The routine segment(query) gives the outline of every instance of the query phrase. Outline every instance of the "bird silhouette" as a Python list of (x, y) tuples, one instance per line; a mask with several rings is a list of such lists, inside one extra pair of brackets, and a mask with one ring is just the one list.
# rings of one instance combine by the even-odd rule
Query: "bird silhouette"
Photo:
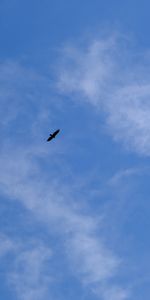
[(55, 133), (50, 134), (47, 140), (48, 142), (52, 140), (54, 138), (55, 138), (58, 133), (59, 133), (60, 129), (59, 129), (54, 132)]

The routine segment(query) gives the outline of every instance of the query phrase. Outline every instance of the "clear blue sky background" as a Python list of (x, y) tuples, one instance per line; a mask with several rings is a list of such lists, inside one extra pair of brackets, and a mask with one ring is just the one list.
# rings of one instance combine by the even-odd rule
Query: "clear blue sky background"
[[(150, 292), (150, 239), (149, 235), (150, 219), (150, 187), (149, 183), (150, 171), (150, 41), (149, 31), (150, 23), (149, 14), (150, 6), (147, 0), (108, 1), (98, 0), (77, 1), (69, 0), (64, 1), (0, 0), (0, 7), (0, 136), (0, 281), (0, 294), (2, 299), (35, 300), (68, 300), (72, 299), (87, 300), (148, 300)], [(61, 129), (57, 138), (49, 143), (46, 142), (47, 136), (57, 128)]]

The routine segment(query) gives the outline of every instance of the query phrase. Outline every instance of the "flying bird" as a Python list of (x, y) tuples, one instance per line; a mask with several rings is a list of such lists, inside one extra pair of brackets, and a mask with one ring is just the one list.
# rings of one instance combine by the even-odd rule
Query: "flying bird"
[(55, 138), (58, 133), (59, 133), (60, 129), (59, 129), (54, 132), (55, 133), (50, 134), (47, 140), (48, 142), (54, 138)]

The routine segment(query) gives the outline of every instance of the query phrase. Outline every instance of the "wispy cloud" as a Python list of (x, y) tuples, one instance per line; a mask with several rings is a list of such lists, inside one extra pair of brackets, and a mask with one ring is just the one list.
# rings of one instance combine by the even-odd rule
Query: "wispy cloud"
[[(45, 297), (50, 296), (50, 287), (51, 283), (54, 279), (54, 275), (52, 275), (52, 271), (50, 267), (51, 263), (51, 258), (53, 254), (50, 248), (43, 243), (42, 241), (29, 238), (25, 240), (22, 238), (17, 237), (13, 238), (1, 232), (0, 237), (0, 260), (6, 263), (6, 266), (3, 266), (3, 273), (5, 272), (7, 282), (10, 288), (16, 291), (17, 299), (21, 299), (25, 300), (28, 299), (32, 300), (37, 299), (43, 299), (44, 295)], [(7, 257), (9, 260), (9, 266), (7, 266)]]
[[(21, 170), (11, 169), (11, 174), (13, 174), (13, 180), (3, 175), (1, 182), (2, 191), (11, 198), (18, 199), (29, 210), (33, 213), (34, 218), (39, 220), (45, 224), (50, 232), (55, 231), (58, 236), (63, 235), (65, 241), (62, 245), (65, 253), (67, 253), (68, 260), (72, 266), (69, 270), (73, 270), (74, 275), (80, 278), (83, 283), (92, 288), (92, 285), (100, 285), (104, 282), (114, 277), (117, 273), (121, 262), (119, 258), (112, 253), (102, 241), (101, 237), (96, 233), (98, 229), (98, 221), (91, 216), (85, 214), (81, 207), (74, 207), (74, 199), (68, 196), (67, 189), (62, 186), (60, 182), (58, 184), (60, 193), (58, 193), (56, 183), (51, 181), (51, 187), (49, 187), (48, 182), (43, 182), (40, 178), (40, 185), (38, 180), (31, 180), (32, 172), (32, 163), (30, 164), (27, 157), (21, 159), (27, 163), (24, 165), (31, 167), (27, 171), (27, 173), (23, 171), (21, 164)], [(7, 170), (9, 175), (10, 170)], [(4, 162), (6, 164), (5, 159)]]
[(150, 111), (149, 99), (150, 95), (150, 80), (146, 64), (149, 65), (149, 58), (146, 62), (147, 53), (139, 54), (129, 46), (129, 40), (116, 35), (110, 37), (94, 39), (85, 45), (69, 46), (63, 49), (62, 54), (62, 60), (57, 72), (58, 76), (58, 87), (60, 91), (74, 97), (74, 100), (85, 101), (90, 103), (97, 109), (105, 114), (105, 125), (108, 131), (112, 135), (115, 140), (120, 140), (127, 149), (131, 149), (139, 154), (146, 155), (150, 155), (150, 133), (149, 129), (150, 125), (149, 117)]
[[(29, 300), (38, 299), (40, 300), (44, 298), (48, 297), (48, 292), (51, 299), (50, 292), (49, 288), (51, 284), (52, 279), (50, 275), (47, 271), (48, 269), (47, 265), (51, 258), (52, 253), (51, 250), (44, 245), (40, 245), (40, 243), (36, 243), (34, 246), (33, 242), (29, 248), (29, 245), (25, 248), (19, 250), (14, 261), (14, 265), (11, 270), (8, 277), (9, 282), (15, 289), (17, 293), (18, 299), (22, 299), (24, 300), (31, 299)], [(50, 263), (49, 266), (50, 269)]]
[[(18, 138), (20, 143), (16, 144), (16, 139), (11, 135), (6, 139), (0, 153), (1, 170), (0, 175), (1, 193), (4, 193), (8, 198), (20, 201), (33, 215), (33, 222), (38, 219), (45, 225), (49, 233), (55, 232), (59, 240), (61, 235), (60, 244), (70, 263), (69, 270), (92, 290), (97, 286), (107, 285), (107, 291), (113, 286), (109, 284), (109, 280), (113, 279), (119, 271), (121, 261), (102, 240), (101, 234), (98, 233), (100, 225), (98, 219), (87, 213), (85, 209), (80, 205), (75, 204), (75, 198), (71, 190), (71, 186), (68, 187), (60, 178), (58, 169), (57, 177), (53, 178), (53, 173), (44, 167), (44, 173), (40, 161), (43, 153), (47, 154), (46, 147), (35, 142), (35, 136), (33, 131), (28, 131), (25, 139)], [(42, 272), (43, 265), (51, 255), (51, 251), (46, 247), (40, 246), (34, 246), (29, 249), (23, 249), (16, 260), (16, 265), (15, 272), (12, 273), (12, 282), (18, 294), (23, 295), (21, 299), (41, 299), (46, 294), (48, 282), (45, 276)], [(11, 76), (10, 84), (7, 80), (7, 74), (13, 71), (8, 68), (3, 67), (6, 74), (7, 89), (13, 85), (16, 87), (13, 96), (17, 101), (13, 105), (15, 112), (15, 117), (11, 118), (5, 122), (7, 128), (10, 130), (13, 119), (18, 125), (23, 112), (26, 116), (24, 120), (28, 122), (30, 128), (38, 119), (43, 130), (48, 119), (40, 118), (39, 112), (36, 115), (32, 109), (33, 101), (36, 101), (34, 91), (34, 79), (32, 82), (30, 71), (20, 71), (20, 67), (13, 67), (14, 72)], [(24, 94), (21, 85), (17, 88), (16, 81), (12, 84), (16, 72), (18, 72), (22, 79), (22, 85), (24, 86), (25, 77), (31, 78), (30, 82), (32, 97), (28, 97), (28, 93), (24, 96), (22, 105), (20, 105), (20, 97)], [(91, 49), (95, 64), (93, 71), (96, 66), (95, 52), (99, 59), (109, 46), (102, 43), (95, 43), (95, 49)], [(125, 299), (125, 292), (123, 288), (120, 288), (118, 294), (116, 289), (116, 299), (120, 300)], [(102, 80), (107, 77), (107, 72), (99, 70), (93, 76), (101, 76)], [(40, 92), (39, 90), (38, 101), (38, 106), (43, 110), (45, 106), (40, 98)], [(86, 93), (89, 93), (87, 86), (90, 79), (85, 79), (85, 87)], [(90, 89), (90, 98), (95, 88), (95, 83)], [(42, 287), (38, 289), (39, 280), (44, 282)], [(59, 150), (55, 148), (55, 155), (59, 156)], [(100, 291), (99, 296), (105, 297), (104, 292)], [(30, 108), (31, 119), (28, 115), (28, 108)], [(97, 47), (102, 48), (100, 56)], [(108, 70), (111, 67), (108, 59)], [(39, 292), (33, 291), (35, 286)], [(53, 104), (49, 103), (49, 110)], [(96, 83), (97, 89), (100, 84)], [(4, 92), (3, 97), (7, 99)], [(18, 89), (20, 92), (18, 97)], [(49, 148), (49, 156), (51, 150)], [(22, 130), (25, 130), (23, 125)], [(29, 87), (24, 89), (28, 90)]]
[(114, 174), (115, 175), (111, 178), (110, 179), (108, 183), (108, 184), (113, 185), (118, 185), (120, 181), (126, 178), (130, 178), (129, 177), (134, 175), (141, 174), (141, 172), (145, 169), (143, 168), (144, 169), (140, 168), (130, 168), (128, 169), (122, 170)]
[(0, 258), (1, 258), (6, 255), (10, 252), (14, 251), (16, 248), (16, 246), (14, 242), (6, 235), (2, 233), (0, 235)]
[(117, 287), (113, 286), (112, 288), (108, 288), (107, 286), (103, 289), (103, 293), (104, 299), (117, 300), (123, 300), (128, 298), (129, 297), (130, 297), (129, 291), (128, 293), (126, 290), (120, 289), (120, 288), (116, 286)]

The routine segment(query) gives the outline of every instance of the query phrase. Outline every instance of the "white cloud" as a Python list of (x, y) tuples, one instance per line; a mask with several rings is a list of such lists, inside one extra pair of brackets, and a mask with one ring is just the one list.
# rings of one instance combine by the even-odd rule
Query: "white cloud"
[[(147, 67), (145, 67), (145, 58), (146, 56), (143, 52), (143, 62), (140, 56), (139, 63), (135, 63), (134, 56), (138, 57), (137, 53), (134, 55), (127, 50), (127, 42), (113, 35), (112, 38), (101, 39), (101, 38), (93, 41), (84, 47), (72, 47), (64, 49), (62, 55), (62, 60), (59, 67), (58, 74), (58, 87), (61, 92), (74, 96), (75, 101), (85, 101), (90, 103), (100, 111), (105, 112), (106, 125), (109, 131), (115, 140), (120, 140), (126, 148), (131, 149), (140, 154), (145, 155), (150, 155), (150, 133), (149, 129), (150, 125), (150, 121), (149, 117), (150, 113), (150, 106), (149, 102), (150, 94), (150, 78), (147, 71)], [(132, 59), (134, 62), (130, 63)]]
[[(108, 281), (116, 276), (119, 271), (120, 259), (108, 249), (97, 232), (98, 228), (98, 220), (84, 212), (84, 209), (79, 205), (74, 205), (74, 196), (70, 193), (71, 187), (66, 187), (60, 179), (58, 170), (57, 178), (52, 179), (52, 175), (50, 171), (44, 173), (37, 158), (47, 153), (44, 146), (38, 145), (31, 140), (35, 133), (28, 131), (28, 136), (32, 142), (29, 145), (28, 140), (22, 141), (20, 139), (18, 144), (10, 135), (8, 139), (4, 140), (4, 144), (0, 151), (0, 161), (1, 165), (0, 180), (1, 192), (6, 194), (11, 199), (19, 200), (33, 215), (37, 219), (44, 223), (49, 232), (55, 232), (58, 237), (63, 235), (65, 249), (71, 265), (75, 266), (73, 269), (75, 276), (79, 276), (81, 282), (85, 283), (92, 289), (93, 285), (102, 285), (104, 281)], [(41, 299), (45, 294), (47, 290), (47, 280), (41, 270), (42, 266), (51, 254), (47, 248), (34, 248), (22, 251), (16, 260), (16, 272), (12, 272), (12, 282), (18, 294), (23, 300), (30, 299)], [(97, 58), (102, 60), (105, 50), (109, 52), (108, 45), (96, 42), (94, 47), (89, 50), (89, 58), (95, 59), (95, 64), (93, 68), (93, 76), (100, 77), (102, 87), (103, 85), (103, 80), (108, 77), (108, 71), (104, 70), (105, 63), (103, 65), (103, 71), (99, 68), (95, 73)], [(31, 109), (31, 118), (28, 119), (28, 106), (32, 105), (29, 100), (35, 100), (35, 96), (28, 98), (28, 94), (24, 99), (23, 104), (18, 108), (18, 87), (13, 96), (14, 98), (16, 94), (16, 103), (13, 104), (16, 111), (15, 118), (16, 123), (23, 111), (27, 116), (27, 122), (30, 127), (33, 123), (40, 119), (39, 114), (35, 114)], [(90, 79), (87, 75), (83, 83), (85, 93), (91, 95), (95, 89), (99, 87), (99, 80), (88, 88)], [(108, 70), (113, 69), (110, 66), (109, 57), (106, 55), (104, 62), (108, 63)], [(5, 122), (9, 129), (13, 120), (9, 117), (9, 122)], [(42, 108), (43, 101), (38, 97), (39, 105)], [(44, 278), (43, 286), (39, 288), (39, 282)], [(121, 289), (120, 287), (119, 295), (117, 300), (122, 300), (121, 295)], [(46, 120), (42, 118), (41, 123), (44, 128)], [(35, 292), (33, 287), (38, 288), (38, 294)], [(59, 150), (55, 149), (55, 154), (59, 155)], [(86, 70), (85, 65), (83, 71), (83, 75)], [(92, 63), (88, 70), (92, 69)], [(24, 83), (24, 74), (22, 80)], [(22, 95), (22, 89), (19, 94)], [(101, 53), (98, 52), (100, 47)], [(30, 79), (30, 71), (28, 77)], [(49, 156), (51, 150), (49, 148)], [(14, 78), (12, 73), (11, 78)], [(32, 79), (30, 83), (32, 86)], [(5, 73), (8, 74), (9, 70)], [(7, 84), (9, 88), (9, 82)], [(27, 103), (24, 103), (27, 99)]]
[(4, 234), (2, 233), (0, 233), (0, 258), (1, 258), (6, 255), (10, 252), (14, 251), (16, 248), (16, 244), (9, 238)]
[(70, 249), (71, 254), (73, 254), (75, 258), (76, 265), (78, 269), (79, 274), (83, 275), (84, 279), (84, 282), (88, 284), (97, 283), (99, 284), (105, 280), (107, 280), (115, 275), (120, 263), (118, 258), (116, 257), (109, 251), (107, 249), (97, 237), (97, 236), (92, 235), (92, 232), (87, 232), (89, 233), (82, 232), (82, 227), (79, 232), (74, 235), (69, 246), (71, 246)]
[[(52, 280), (51, 276), (47, 273), (47, 269), (48, 269), (47, 265), (50, 260), (52, 254), (51, 250), (44, 245), (40, 245), (39, 243), (35, 243), (37, 244), (30, 247), (32, 248), (22, 249), (17, 253), (16, 258), (14, 262), (14, 266), (13, 270), (9, 273), (9, 281), (15, 289), (17, 293), (18, 299), (28, 300), (32, 300), (36, 299), (40, 300), (48, 297), (48, 293), (51, 293), (49, 288)], [(50, 269), (50, 263), (49, 266)]]
[(141, 174), (142, 172), (145, 168), (131, 168), (123, 170), (122, 170), (113, 175), (112, 178), (111, 177), (108, 183), (108, 184), (113, 186), (114, 185), (118, 185), (121, 181), (122, 180), (127, 179), (125, 178), (129, 178), (134, 175)]
[(107, 286), (105, 286), (105, 288), (103, 290), (103, 296), (105, 300), (109, 299), (110, 300), (124, 300), (129, 298), (129, 292), (128, 292), (125, 290), (118, 288), (120, 287), (113, 286), (112, 288)]
[(150, 155), (150, 134), (149, 129), (150, 123), (149, 119), (150, 107), (149, 99), (150, 95), (150, 84), (142, 84), (141, 86), (132, 84), (132, 86), (126, 86), (117, 90), (112, 97), (112, 103), (110, 100), (107, 107), (109, 114), (107, 121), (109, 128), (115, 139), (122, 140), (123, 144), (128, 148), (130, 147), (134, 150), (141, 154), (145, 154)]
[(112, 60), (112, 55), (114, 58), (115, 52), (115, 42), (113, 38), (106, 40), (95, 40), (90, 44), (88, 44), (87, 48), (82, 49), (73, 47), (66, 47), (63, 52), (64, 55), (60, 64), (61, 68), (57, 70), (59, 75), (58, 86), (61, 92), (74, 93), (81, 93), (85, 100), (90, 102), (94, 105), (100, 104), (100, 101), (103, 101), (104, 92), (108, 90), (108, 81), (111, 85), (111, 81), (113, 77), (113, 73), (115, 70), (115, 61)]
[[(28, 239), (24, 242), (23, 238), (13, 238), (5, 234), (1, 233), (0, 236), (0, 260), (5, 262), (6, 266), (3, 267), (3, 271), (6, 275), (9, 286), (15, 290), (17, 294), (17, 299), (28, 300), (33, 300), (37, 299), (40, 300), (44, 297), (50, 297), (50, 287), (54, 277), (52, 270), (50, 269), (51, 263), (52, 253), (51, 249), (42, 242), (38, 240)], [(9, 262), (8, 264), (7, 257), (9, 257)]]

